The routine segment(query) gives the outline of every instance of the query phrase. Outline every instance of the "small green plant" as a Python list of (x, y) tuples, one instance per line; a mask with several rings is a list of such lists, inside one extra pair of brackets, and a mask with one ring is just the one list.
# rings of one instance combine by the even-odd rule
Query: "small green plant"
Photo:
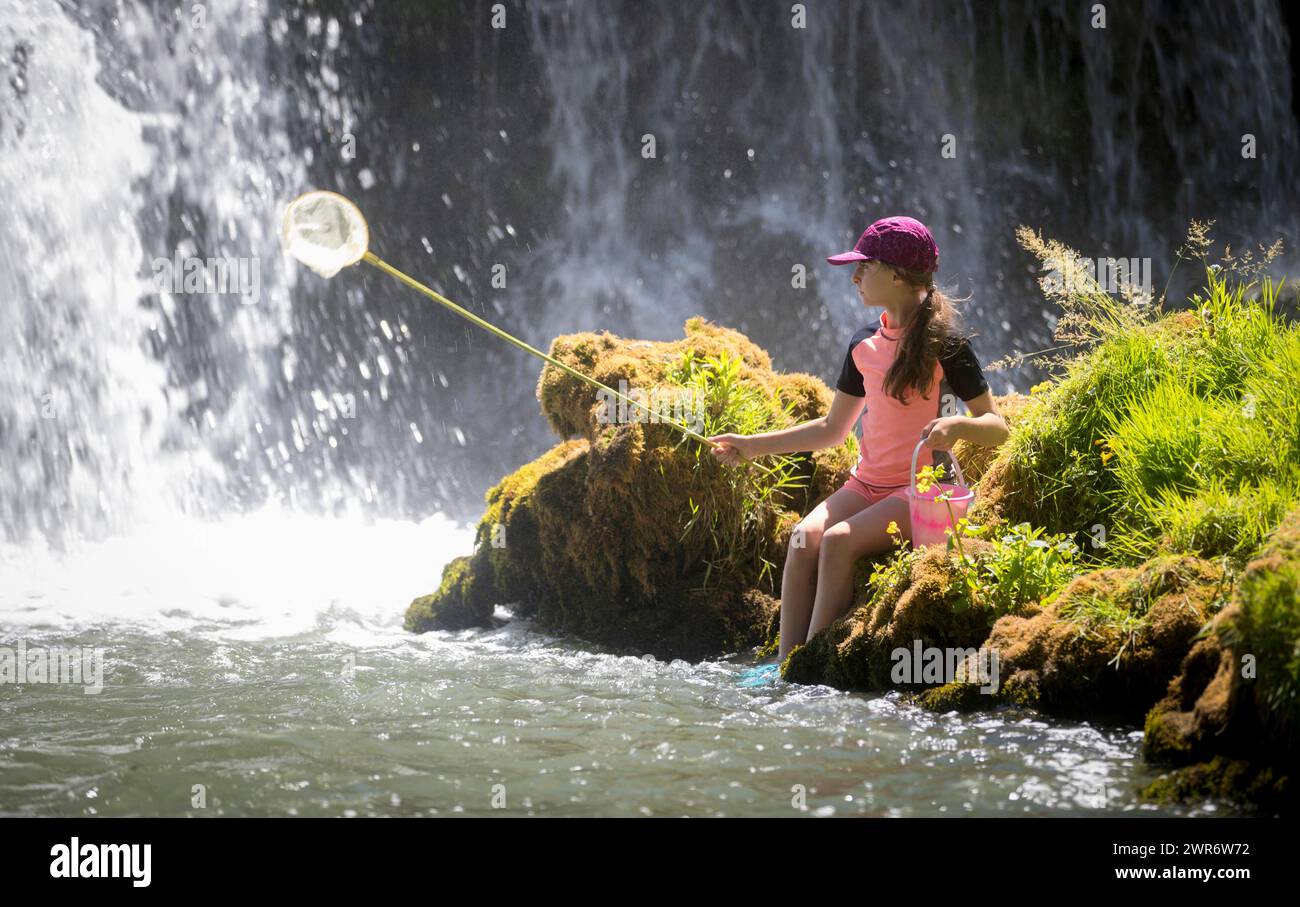
[(874, 563), (868, 583), (873, 595), (894, 589), (901, 584), (908, 582), (916, 553), (902, 537), (901, 531), (896, 522), (890, 521), (886, 531), (891, 537), (893, 548), (891, 555), (883, 561)]
[(992, 540), (992, 552), (982, 563), (976, 577), (979, 593), (979, 600), (999, 614), (1009, 613), (1028, 603), (1049, 604), (1063, 587), (1081, 571), (1075, 564), (1080, 549), (1064, 534), (1045, 535), (1043, 528), (1021, 523), (1005, 534)]
[[(768, 469), (733, 469), (717, 464), (702, 445), (695, 445), (696, 470), (723, 471), (720, 483), (712, 473), (698, 481), (688, 497), (689, 512), (683, 524), (682, 540), (692, 532), (707, 531), (714, 557), (707, 562), (705, 584), (716, 571), (726, 575), (751, 559), (760, 565), (759, 579), (772, 583), (776, 566), (765, 554), (770, 529), (792, 497), (790, 493), (803, 486), (796, 458), (785, 454), (766, 459)], [(777, 402), (757, 386), (742, 379), (743, 359), (725, 354), (701, 356), (689, 349), (668, 370), (665, 378), (691, 394), (698, 405), (703, 424), (695, 426), (705, 437), (723, 433), (754, 434), (791, 424), (793, 401)], [(726, 502), (716, 500), (717, 494), (727, 497)], [(678, 444), (689, 443), (684, 437)]]
[[(1081, 572), (1079, 549), (1066, 533), (1047, 535), (1043, 528), (1021, 523), (999, 536), (990, 537), (990, 527), (973, 525), (964, 517), (956, 521), (957, 532), (949, 531), (950, 551), (955, 550), (957, 555), (953, 562), (959, 574), (960, 592), (953, 600), (953, 607), (960, 611), (969, 606), (987, 608), (998, 616), (1016, 611), (1028, 603), (1048, 605), (1068, 582)], [(990, 542), (990, 550), (976, 559), (967, 555), (961, 544), (962, 537), (984, 539)]]

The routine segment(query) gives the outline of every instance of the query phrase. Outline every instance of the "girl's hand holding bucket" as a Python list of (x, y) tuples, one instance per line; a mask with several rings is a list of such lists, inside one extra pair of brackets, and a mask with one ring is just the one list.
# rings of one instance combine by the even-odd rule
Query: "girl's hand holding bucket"
[(941, 417), (930, 421), (922, 430), (922, 440), (931, 450), (946, 451), (951, 449), (953, 444), (962, 437), (960, 433), (961, 417)]

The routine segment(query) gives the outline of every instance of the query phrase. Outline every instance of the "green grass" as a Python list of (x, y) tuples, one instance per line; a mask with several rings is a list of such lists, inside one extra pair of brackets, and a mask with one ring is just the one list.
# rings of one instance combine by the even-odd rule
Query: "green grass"
[[(1133, 565), (1164, 551), (1228, 557), (1238, 568), (1256, 552), (1292, 505), (1300, 500), (1300, 330), (1278, 317), (1278, 301), (1284, 287), (1267, 279), (1253, 280), (1213, 266), (1207, 268), (1204, 290), (1190, 298), (1188, 311), (1175, 313), (1101, 293), (1086, 282), (1055, 293), (1065, 312), (1063, 337), (1084, 346), (1073, 358), (1058, 358), (1063, 375), (1024, 415), (1007, 443), (1016, 481), (1009, 508), (1010, 518), (1072, 535), (1088, 552), (1087, 537), (1102, 527), (1107, 544), (1094, 556), (1098, 564)], [(1030, 234), (1020, 237), (1044, 262), (1073, 254)]]
[[(688, 498), (689, 513), (683, 523), (682, 540), (692, 533), (706, 532), (713, 552), (706, 576), (732, 572), (742, 563), (753, 562), (760, 564), (759, 580), (773, 580), (777, 567), (767, 555), (773, 526), (790, 503), (793, 491), (804, 486), (797, 458), (786, 454), (763, 459), (768, 471), (751, 466), (739, 469), (718, 466), (703, 445), (693, 445), (697, 463), (707, 474), (695, 472)], [(758, 386), (741, 381), (742, 359), (725, 353), (703, 357), (688, 349), (666, 373), (666, 379), (682, 388), (698, 402), (703, 424), (698, 431), (706, 437), (727, 433), (754, 434), (792, 425), (793, 402), (765, 394)], [(715, 471), (722, 470), (722, 481), (717, 480)]]
[(1197, 327), (1169, 340), (1172, 374), (1111, 412), (1104, 445), (1115, 453), (1106, 470), (1114, 475), (1107, 512), (1116, 527), (1112, 535), (1111, 560), (1134, 563), (1163, 550), (1184, 551), (1207, 557), (1226, 556), (1239, 567), (1257, 551), (1300, 495), (1300, 355), (1300, 334), (1274, 317), (1277, 288), (1265, 282), (1258, 297), (1250, 297), (1243, 286), (1229, 289), (1224, 278), (1210, 271), (1206, 296), (1196, 296)]
[(1022, 509), (1018, 517), (1034, 524), (1073, 534), (1086, 533), (1093, 524), (1107, 522), (1117, 486), (1115, 472), (1104, 465), (1098, 442), (1105, 440), (1114, 412), (1122, 412), (1173, 373), (1167, 352), (1155, 338), (1144, 333), (1120, 334), (1069, 365), (1065, 377), (1042, 397), (1042, 404), (1029, 410), (1009, 441), (1011, 458), (1023, 480), (1016, 493)]

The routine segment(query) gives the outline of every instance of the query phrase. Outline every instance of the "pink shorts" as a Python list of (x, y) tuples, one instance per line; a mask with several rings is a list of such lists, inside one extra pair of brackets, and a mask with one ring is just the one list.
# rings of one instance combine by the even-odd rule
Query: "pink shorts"
[(877, 486), (862, 481), (855, 476), (851, 475), (841, 488), (851, 490), (865, 498), (870, 505), (894, 496), (904, 496), (909, 486), (905, 485), (895, 486)]

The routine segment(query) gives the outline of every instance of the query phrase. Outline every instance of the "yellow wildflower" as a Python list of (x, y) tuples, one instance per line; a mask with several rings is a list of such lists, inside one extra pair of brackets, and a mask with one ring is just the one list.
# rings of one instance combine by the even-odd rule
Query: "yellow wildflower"
[(938, 467), (928, 466), (923, 467), (917, 474), (917, 492), (923, 494), (929, 491), (933, 485), (943, 477), (944, 473), (944, 468), (942, 464)]

